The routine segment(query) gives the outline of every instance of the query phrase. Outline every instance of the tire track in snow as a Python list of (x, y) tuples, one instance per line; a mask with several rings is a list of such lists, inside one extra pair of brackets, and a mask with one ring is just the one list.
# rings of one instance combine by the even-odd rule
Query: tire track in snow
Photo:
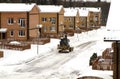
[(80, 53), (86, 49), (90, 47), (96, 43), (96, 41), (91, 41), (75, 46), (74, 51), (69, 53), (58, 53), (58, 51), (56, 50), (51, 51), (50, 53), (43, 56), (35, 60), (25, 64), (29, 67), (25, 68), (21, 69), (23, 68), (21, 68), (16, 71), (19, 72), (23, 72), (21, 73), (26, 72), (28, 72), (41, 73), (47, 70), (51, 70), (59, 68), (61, 66), (75, 57)]

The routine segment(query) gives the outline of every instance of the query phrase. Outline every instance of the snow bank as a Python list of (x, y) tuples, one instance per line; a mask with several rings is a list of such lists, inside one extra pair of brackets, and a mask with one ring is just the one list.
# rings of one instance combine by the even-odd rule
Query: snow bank
[(11, 41), (10, 44), (22, 44), (20, 42), (16, 41)]

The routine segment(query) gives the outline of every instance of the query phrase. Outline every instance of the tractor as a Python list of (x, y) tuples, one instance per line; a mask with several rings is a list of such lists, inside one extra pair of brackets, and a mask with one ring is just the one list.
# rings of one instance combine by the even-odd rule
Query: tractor
[(63, 35), (65, 36), (62, 38), (61, 37), (60, 44), (59, 43), (57, 48), (59, 51), (59, 53), (68, 53), (72, 51), (73, 51), (73, 46), (72, 48), (69, 44), (70, 40), (68, 38), (67, 40), (67, 35)]

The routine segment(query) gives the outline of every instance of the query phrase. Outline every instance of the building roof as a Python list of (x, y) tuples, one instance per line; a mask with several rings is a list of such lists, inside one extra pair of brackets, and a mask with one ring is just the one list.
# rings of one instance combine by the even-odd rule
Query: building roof
[(83, 17), (87, 17), (89, 12), (89, 11), (83, 8), (74, 8), (77, 9), (79, 11), (79, 15)]
[(51, 13), (56, 13), (60, 12), (63, 7), (62, 5), (57, 6), (53, 5), (38, 5), (38, 6), (40, 10), (40, 11), (44, 13), (44, 12), (48, 13), (46, 12)]
[(90, 11), (79, 9), (79, 15), (85, 17), (87, 17), (89, 12)]
[(96, 12), (100, 12), (101, 10), (101, 8), (100, 7), (94, 8), (96, 7), (82, 7), (89, 11)]
[(35, 4), (31, 4), (17, 3), (0, 3), (0, 12), (27, 12), (31, 10), (33, 9), (31, 8), (33, 8)]
[(72, 8), (64, 8), (65, 11), (64, 16), (71, 16), (75, 17), (77, 15), (77, 11), (79, 10)]

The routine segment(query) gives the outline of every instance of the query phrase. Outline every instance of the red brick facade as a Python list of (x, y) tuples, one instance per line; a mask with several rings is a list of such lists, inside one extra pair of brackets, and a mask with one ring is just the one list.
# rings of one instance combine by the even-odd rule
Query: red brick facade
[(0, 27), (2, 28), (6, 28), (7, 30), (7, 31), (3, 33), (2, 31), (0, 34), (0, 39), (15, 40), (27, 40), (31, 37), (34, 36), (32, 37), (36, 36), (35, 30), (33, 31), (32, 31), (28, 29), (36, 27), (39, 22), (38, 15), (39, 17), (39, 10), (36, 5), (30, 10), (32, 11), (24, 11), (16, 12), (18, 11), (14, 12), (13, 11), (9, 12), (5, 11), (7, 12), (0, 12), (0, 19), (1, 17), (0, 22)]

